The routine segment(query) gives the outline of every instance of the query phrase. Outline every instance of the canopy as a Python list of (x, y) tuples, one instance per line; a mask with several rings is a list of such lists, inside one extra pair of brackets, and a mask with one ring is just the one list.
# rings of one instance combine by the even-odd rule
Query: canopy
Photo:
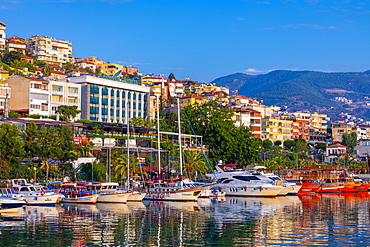
[(227, 164), (223, 165), (219, 165), (219, 167), (227, 167), (240, 166), (239, 164)]

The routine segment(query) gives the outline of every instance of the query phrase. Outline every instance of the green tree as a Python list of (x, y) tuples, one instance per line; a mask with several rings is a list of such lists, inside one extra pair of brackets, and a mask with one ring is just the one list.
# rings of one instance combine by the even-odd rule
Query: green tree
[(3, 63), (10, 65), (15, 61), (19, 61), (23, 58), (21, 58), (22, 53), (17, 51), (6, 51), (2, 57), (1, 59)]
[(13, 111), (9, 111), (8, 116), (10, 118), (19, 118), (20, 117), (19, 113)]
[(287, 149), (289, 150), (293, 150), (291, 149), (295, 146), (295, 142), (292, 140), (286, 140), (283, 142), (283, 146)]
[(209, 157), (214, 164), (220, 159), (230, 163), (234, 163), (249, 164), (255, 162), (256, 160), (260, 160), (259, 153), (262, 144), (260, 139), (253, 138), (249, 128), (243, 127), (235, 127), (234, 123), (232, 119), (233, 111), (218, 106), (217, 102), (211, 101), (202, 105), (187, 106), (183, 109), (185, 114), (181, 114), (182, 120), (182, 132), (191, 134), (195, 134), (203, 136), (203, 143), (209, 146)]
[(58, 113), (62, 116), (66, 117), (69, 121), (77, 116), (81, 111), (77, 109), (77, 107), (76, 105), (70, 106), (64, 105), (60, 105), (62, 106), (59, 106), (57, 111), (55, 112)]
[(279, 146), (283, 143), (279, 140), (278, 140), (274, 142), (274, 146)]
[(45, 65), (42, 69), (42, 73), (46, 76), (50, 76), (53, 70), (53, 68), (48, 65)]
[(271, 141), (267, 139), (265, 140), (263, 140), (262, 143), (262, 147), (265, 149), (271, 149), (271, 148), (273, 145), (272, 141)]
[(135, 117), (130, 119), (130, 124), (131, 126), (135, 126), (147, 128), (156, 128), (156, 120), (150, 120), (147, 118)]
[(297, 153), (302, 152), (308, 152), (309, 150), (309, 148), (305, 139), (300, 138), (296, 138), (294, 141), (295, 145), (294, 144), (293, 152)]
[(354, 148), (356, 147), (357, 143), (357, 133), (355, 132), (350, 132), (352, 133), (347, 132), (342, 135), (343, 142), (342, 140), (342, 144), (346, 146), (347, 146), (348, 155), (352, 156), (353, 154)]
[(81, 164), (81, 166), (79, 170), (78, 171), (79, 176), (84, 180), (89, 181), (93, 180), (96, 181), (105, 181), (106, 165), (105, 163), (99, 163), (93, 162), (95, 163), (87, 163)]
[(20, 136), (20, 132), (16, 125), (7, 123), (5, 123), (0, 125), (0, 161), (4, 161), (5, 165), (9, 165), (12, 171), (10, 175), (14, 176), (17, 174), (22, 175), (24, 172), (24, 168), (23, 170), (21, 162), (23, 159), (25, 154), (24, 149), (24, 142)]
[(168, 79), (176, 79), (175, 75), (172, 73), (170, 73), (168, 77)]
[(195, 177), (195, 173), (200, 174), (204, 174), (208, 172), (209, 170), (208, 165), (207, 167), (207, 162), (203, 154), (200, 152), (185, 150), (183, 154), (183, 173), (188, 175), (189, 178), (193, 178)]

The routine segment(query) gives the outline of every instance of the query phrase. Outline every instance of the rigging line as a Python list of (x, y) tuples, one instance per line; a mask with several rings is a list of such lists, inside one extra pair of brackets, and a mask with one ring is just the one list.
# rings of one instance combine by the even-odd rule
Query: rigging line
[(193, 135), (195, 135), (195, 138), (198, 145), (199, 145), (203, 155), (209, 168), (210, 168), (213, 174), (215, 175), (214, 169), (212, 167), (209, 162), (208, 158), (206, 156), (202, 146), (199, 141), (194, 130), (189, 118), (184, 109), (180, 109), (181, 112), (181, 110), (183, 111), (186, 118), (192, 131)]

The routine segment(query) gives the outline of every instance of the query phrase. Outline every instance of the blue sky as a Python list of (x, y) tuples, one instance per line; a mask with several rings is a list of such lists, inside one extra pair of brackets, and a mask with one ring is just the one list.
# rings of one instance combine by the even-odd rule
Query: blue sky
[(173, 72), (178, 80), (187, 78), (201, 82), (209, 82), (219, 77), (238, 72), (253, 74), (262, 74), (276, 69), (358, 72), (370, 69), (370, 0), (208, 0), (0, 0), (0, 20), (7, 25), (7, 37), (15, 35), (25, 38), (35, 35), (43, 35), (72, 42), (73, 55), (77, 57), (97, 56), (105, 61), (134, 66), (144, 74), (152, 73), (168, 75)]

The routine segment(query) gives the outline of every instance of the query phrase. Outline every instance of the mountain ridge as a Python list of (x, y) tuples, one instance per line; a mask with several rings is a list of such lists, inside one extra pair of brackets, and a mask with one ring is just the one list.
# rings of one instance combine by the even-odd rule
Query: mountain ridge
[(308, 111), (326, 114), (334, 120), (339, 119), (343, 113), (367, 120), (370, 120), (370, 70), (363, 72), (329, 72), (311, 71), (307, 70), (303, 71), (279, 70), (275, 70), (266, 74), (256, 75), (251, 75), (240, 73), (236, 73), (218, 78), (211, 82), (217, 85), (227, 87), (231, 91), (238, 90), (239, 94), (264, 100), (265, 105), (275, 105), (283, 107), (287, 107), (289, 111)]

